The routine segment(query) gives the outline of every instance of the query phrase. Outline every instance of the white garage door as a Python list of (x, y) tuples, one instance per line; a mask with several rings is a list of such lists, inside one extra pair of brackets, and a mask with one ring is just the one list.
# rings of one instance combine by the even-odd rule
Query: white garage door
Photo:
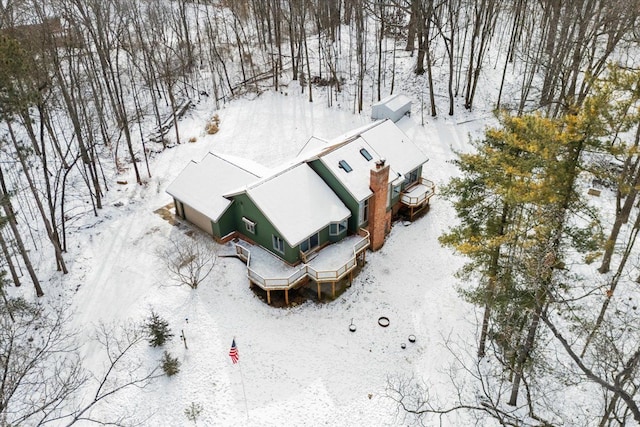
[(195, 210), (188, 205), (184, 204), (184, 213), (187, 220), (195, 225), (199, 228), (211, 235), (213, 234), (211, 223), (210, 219), (201, 213)]

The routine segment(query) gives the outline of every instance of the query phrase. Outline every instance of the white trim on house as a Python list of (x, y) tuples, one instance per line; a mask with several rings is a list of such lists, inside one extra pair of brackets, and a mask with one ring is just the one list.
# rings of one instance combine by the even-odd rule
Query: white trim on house
[(347, 230), (348, 224), (348, 220), (346, 219), (340, 222), (332, 222), (329, 226), (329, 235), (332, 236), (338, 236), (345, 232)]
[(361, 226), (367, 222), (369, 220), (370, 198), (368, 198), (359, 203), (359, 208), (358, 221), (358, 225)]
[(272, 234), (272, 246), (275, 251), (284, 255), (285, 254), (284, 241), (281, 237), (274, 234)]
[(255, 232), (256, 223), (252, 221), (245, 217), (242, 217), (242, 221), (244, 222), (246, 231), (250, 233), (255, 234), (256, 230)]

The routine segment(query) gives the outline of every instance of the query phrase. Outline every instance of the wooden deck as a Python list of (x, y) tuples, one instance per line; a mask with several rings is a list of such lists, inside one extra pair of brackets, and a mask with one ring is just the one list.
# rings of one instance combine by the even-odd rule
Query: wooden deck
[[(247, 276), (251, 287), (255, 285), (267, 292), (267, 302), (271, 304), (271, 291), (284, 291), (286, 304), (289, 305), (289, 291), (311, 280), (317, 283), (318, 298), (321, 299), (321, 284), (326, 283), (332, 283), (332, 292), (335, 298), (335, 286), (338, 281), (352, 273), (360, 261), (364, 264), (366, 250), (370, 245), (369, 233), (365, 230), (361, 229), (353, 244), (349, 246), (349, 250), (342, 253), (335, 253), (331, 256), (323, 256), (340, 249), (340, 243), (329, 245), (317, 252), (317, 256), (307, 262), (295, 267), (288, 266), (283, 262), (273, 255), (267, 261), (260, 264), (252, 261), (251, 249), (242, 244), (235, 244), (236, 256), (244, 261), (247, 265)], [(281, 271), (275, 271), (265, 263), (271, 264), (277, 262), (283, 265)], [(264, 251), (261, 247), (256, 249)]]
[(400, 202), (408, 208), (409, 212), (409, 217), (411, 221), (418, 214), (424, 209), (428, 207), (430, 202), (431, 197), (435, 194), (435, 184), (431, 181), (421, 177), (417, 184), (414, 185), (402, 193), (401, 196)]

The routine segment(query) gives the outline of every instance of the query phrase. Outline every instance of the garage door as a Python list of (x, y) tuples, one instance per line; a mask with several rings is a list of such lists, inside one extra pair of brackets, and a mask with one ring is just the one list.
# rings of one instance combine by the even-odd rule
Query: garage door
[(183, 206), (184, 209), (185, 219), (204, 231), (212, 236), (213, 233), (210, 219), (204, 215), (185, 204)]

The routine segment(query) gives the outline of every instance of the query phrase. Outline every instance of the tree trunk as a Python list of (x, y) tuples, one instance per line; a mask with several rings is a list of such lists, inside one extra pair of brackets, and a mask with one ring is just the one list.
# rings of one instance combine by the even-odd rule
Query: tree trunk
[(20, 276), (17, 273), (14, 263), (12, 259), (12, 255), (6, 243), (4, 236), (0, 229), (0, 246), (4, 255), (6, 261), (10, 271), (11, 277), (15, 287), (20, 287), (21, 285)]
[(407, 45), (406, 43), (405, 51), (409, 51), (413, 53), (413, 51), (415, 48), (415, 39), (418, 32), (418, 26), (421, 20), (420, 16), (421, 4), (420, 0), (411, 0), (410, 13), (408, 27)]
[[(491, 315), (491, 311), (493, 304), (500, 266), (499, 264), (501, 253), (501, 247), (497, 246), (491, 255), (491, 259), (489, 267), (489, 273), (486, 298), (478, 350), (478, 357), (484, 357), (486, 350), (486, 344), (489, 328), (489, 323)], [(507, 227), (507, 219), (509, 212), (509, 206), (505, 203), (503, 207), (498, 228), (497, 236), (504, 236), (506, 225)]]
[[(602, 274), (606, 273), (610, 270), (610, 266), (619, 234), (623, 224), (627, 222), (631, 211), (635, 205), (636, 200), (640, 183), (640, 156), (635, 156), (632, 163), (631, 156), (626, 159), (622, 175), (620, 178), (621, 184), (618, 185), (616, 197), (616, 213), (615, 220), (605, 246), (605, 250), (601, 264), (598, 270)], [(640, 142), (640, 125), (636, 130), (634, 147), (637, 147)], [(620, 202), (623, 197), (625, 199), (624, 204), (620, 208)], [(621, 188), (628, 186), (629, 190), (624, 192)]]
[(0, 203), (4, 210), (8, 220), (9, 225), (13, 233), (18, 250), (22, 258), (29, 275), (34, 285), (37, 297), (43, 296), (44, 294), (37, 276), (31, 262), (25, 247), (20, 233), (17, 226), (17, 218), (9, 197), (4, 177), (4, 172), (0, 166)]
[(47, 215), (40, 199), (39, 193), (35, 186), (31, 173), (25, 160), (23, 150), (20, 146), (15, 136), (10, 120), (5, 115), (5, 122), (15, 148), (16, 153), (27, 181), (35, 202), (44, 224), (49, 239), (53, 246), (57, 265), (57, 269), (67, 275), (68, 272), (62, 253), (61, 247), (58, 234), (54, 229)]
[(624, 252), (621, 260), (616, 272), (609, 283), (609, 287), (606, 292), (606, 297), (602, 305), (601, 309), (594, 325), (586, 340), (580, 356), (583, 357), (587, 349), (604, 320), (605, 315), (618, 283), (635, 243), (638, 233), (640, 230), (640, 212), (635, 221)]
[(520, 15), (521, 15), (523, 0), (517, 0), (513, 21), (509, 43), (506, 56), (502, 74), (498, 96), (496, 104), (496, 108), (498, 111), (501, 107), (501, 100), (505, 81), (508, 64), (513, 62), (513, 59), (517, 38), (519, 31)]
[(528, 360), (535, 343), (535, 339), (540, 321), (540, 316), (543, 310), (543, 306), (545, 297), (545, 290), (541, 288), (536, 291), (536, 302), (537, 302), (534, 313), (533, 312), (531, 323), (528, 328), (527, 335), (524, 343), (519, 350), (515, 365), (515, 375), (512, 384), (512, 388), (508, 404), (512, 406), (516, 406), (519, 392), (519, 387), (524, 375), (524, 365)]

